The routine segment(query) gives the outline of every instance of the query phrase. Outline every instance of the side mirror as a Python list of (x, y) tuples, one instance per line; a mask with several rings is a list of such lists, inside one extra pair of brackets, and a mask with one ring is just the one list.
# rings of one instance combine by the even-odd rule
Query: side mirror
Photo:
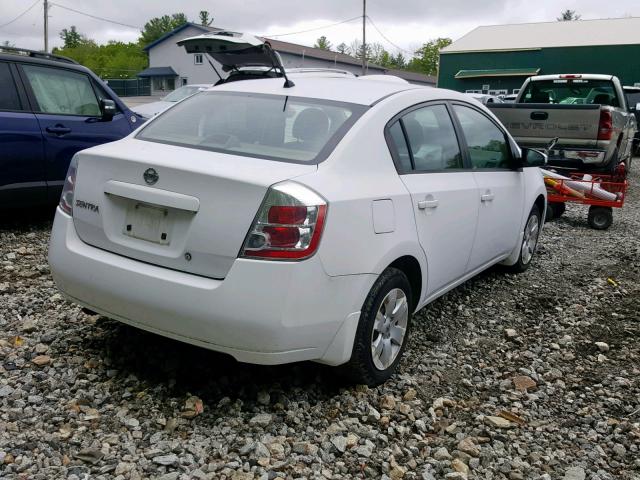
[(117, 109), (116, 105), (114, 101), (110, 99), (102, 99), (100, 103), (102, 114), (102, 121), (111, 121), (116, 114), (117, 113)]
[(526, 148), (522, 148), (522, 166), (529, 167), (542, 167), (547, 165), (548, 159), (548, 155), (538, 150), (534, 149)]

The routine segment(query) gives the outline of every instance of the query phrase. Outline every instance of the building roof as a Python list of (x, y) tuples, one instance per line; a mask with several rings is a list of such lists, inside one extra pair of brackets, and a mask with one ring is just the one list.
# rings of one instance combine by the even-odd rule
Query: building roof
[(407, 70), (399, 69), (387, 69), (384, 74), (397, 76), (401, 78), (410, 82), (418, 82), (427, 85), (437, 85), (437, 77)]
[(506, 51), (562, 47), (640, 44), (640, 17), (625, 18), (535, 23), (483, 26), (478, 27), (441, 50), (442, 54), (481, 51)]
[(138, 77), (147, 77), (168, 76), (176, 76), (178, 75), (173, 68), (169, 66), (163, 67), (150, 67), (137, 74)]
[(187, 22), (177, 27), (171, 31), (166, 33), (154, 41), (143, 47), (143, 50), (147, 51), (156, 45), (162, 42), (168, 38), (173, 36), (185, 29), (189, 27), (192, 27), (202, 31), (204, 33), (214, 31), (219, 31), (220, 29), (212, 27), (208, 27), (190, 22)]

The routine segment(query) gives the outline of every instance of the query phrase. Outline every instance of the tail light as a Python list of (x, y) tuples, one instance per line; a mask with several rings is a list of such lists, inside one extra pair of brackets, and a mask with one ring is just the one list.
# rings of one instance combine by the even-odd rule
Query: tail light
[(77, 160), (75, 156), (71, 161), (66, 175), (59, 203), (60, 209), (72, 217), (73, 214), (73, 208), (74, 192), (77, 170)]
[(327, 202), (315, 192), (299, 184), (292, 182), (284, 182), (273, 186), (269, 189), (245, 241), (240, 255), (249, 258), (278, 259), (288, 259), (299, 260), (307, 258), (314, 254), (318, 247), (325, 221), (327, 210)]
[(611, 112), (608, 110), (602, 110), (600, 114), (599, 128), (598, 133), (598, 140), (611, 140), (613, 133), (613, 121)]

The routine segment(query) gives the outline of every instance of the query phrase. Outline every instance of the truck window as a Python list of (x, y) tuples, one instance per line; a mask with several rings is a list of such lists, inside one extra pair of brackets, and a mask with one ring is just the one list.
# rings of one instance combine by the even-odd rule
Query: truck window
[(521, 97), (521, 102), (526, 103), (544, 103), (551, 104), (584, 105), (598, 104), (619, 107), (620, 103), (612, 81), (608, 80), (570, 79), (552, 79), (554, 80), (535, 81), (531, 81), (527, 86)]

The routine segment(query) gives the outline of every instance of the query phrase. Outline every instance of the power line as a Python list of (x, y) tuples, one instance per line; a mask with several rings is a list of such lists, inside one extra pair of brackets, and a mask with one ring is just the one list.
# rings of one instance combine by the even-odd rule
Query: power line
[(40, 1), (41, 0), (36, 0), (32, 5), (16, 17), (11, 20), (8, 22), (1, 25), (0, 24), (0, 28), (6, 27), (19, 19), (25, 15), (37, 5)]
[(136, 26), (120, 22), (102, 17), (101, 17), (84, 12), (53, 2), (50, 2), (50, 4), (69, 11), (89, 17), (95, 19), (118, 25), (139, 30), (143, 30), (143, 28), (139, 26)]
[(335, 26), (353, 21), (357, 19), (361, 19), (363, 17), (360, 15), (355, 17), (354, 17), (338, 22), (326, 25), (305, 30), (274, 35), (270, 35), (264, 34), (259, 36), (266, 37), (270, 37), (268, 38), (286, 36), (304, 33), (329, 28)]
[(391, 45), (395, 47), (395, 48), (408, 54), (413, 55), (415, 54), (415, 52), (409, 51), (399, 46), (393, 42), (379, 29), (371, 18), (371, 17), (367, 15), (367, 18), (372, 25), (375, 29), (382, 37), (384, 39)]

